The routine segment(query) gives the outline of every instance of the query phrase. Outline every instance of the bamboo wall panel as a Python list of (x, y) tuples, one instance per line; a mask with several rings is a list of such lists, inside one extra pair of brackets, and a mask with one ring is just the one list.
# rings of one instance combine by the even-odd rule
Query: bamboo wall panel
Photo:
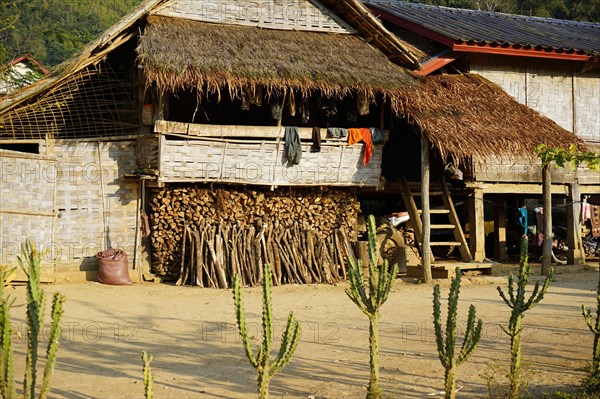
[(256, 26), (264, 28), (294, 30), (321, 31), (336, 33), (355, 33), (355, 31), (327, 9), (317, 3), (304, 0), (237, 1), (231, 0), (178, 0), (170, 2), (154, 13), (158, 15), (209, 22)]
[(473, 55), (471, 59), (471, 71), (480, 74), (500, 86), (518, 101), (529, 106), (533, 109), (550, 118), (562, 127), (589, 141), (600, 142), (600, 81), (600, 73), (581, 72), (581, 65), (565, 62), (556, 63), (551, 60), (518, 59), (517, 57), (506, 57), (490, 55)]
[[(0, 264), (7, 264), (13, 267), (17, 266), (16, 256), (20, 254), (20, 245), (28, 238), (34, 241), (39, 249), (52, 249), (52, 225), (54, 217), (55, 185), (56, 162), (48, 157), (32, 155), (0, 150)], [(49, 264), (50, 256), (44, 256), (42, 267), (46, 276), (51, 276)]]
[(576, 71), (574, 84), (575, 92), (575, 107), (576, 111), (575, 130), (578, 136), (593, 142), (600, 143), (600, 73), (597, 72), (593, 74), (588, 73), (584, 74)]
[[(487, 159), (483, 161), (475, 159), (473, 161), (473, 173), (475, 181), (486, 182), (503, 182), (526, 183), (541, 183), (541, 165), (540, 161), (536, 159), (519, 158), (496, 158), (494, 159)], [(558, 169), (551, 168), (552, 183), (568, 183), (573, 182), (574, 177), (574, 173), (567, 168)]]
[(57, 271), (72, 271), (95, 268), (95, 254), (104, 247), (123, 248), (130, 256), (130, 267), (133, 255), (136, 227), (136, 217), (138, 193), (138, 183), (134, 180), (125, 180), (123, 174), (135, 172), (136, 166), (135, 150), (136, 146), (135, 141), (125, 141), (103, 142), (68, 140), (56, 140), (48, 150), (56, 157), (58, 162), (56, 208), (60, 216), (56, 220), (55, 231), (56, 263)]
[(573, 132), (574, 125), (572, 79), (572, 73), (570, 69), (565, 70), (557, 68), (553, 68), (544, 63), (536, 63), (528, 68), (527, 79), (527, 100), (526, 104), (533, 109), (549, 117), (566, 130)]
[(299, 165), (287, 166), (283, 141), (254, 141), (214, 140), (167, 140), (162, 136), (160, 150), (160, 182), (223, 182), (248, 184), (293, 186), (298, 185), (366, 186), (377, 187), (380, 183), (382, 146), (374, 146), (374, 153), (368, 165), (363, 166), (362, 161), (364, 144), (348, 146), (344, 144), (323, 144), (319, 153), (310, 153), (310, 143), (303, 143), (302, 159)]

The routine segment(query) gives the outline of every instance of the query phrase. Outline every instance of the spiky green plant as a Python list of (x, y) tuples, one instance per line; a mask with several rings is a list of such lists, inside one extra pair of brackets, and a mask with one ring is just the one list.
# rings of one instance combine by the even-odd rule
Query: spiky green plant
[(367, 285), (365, 285), (362, 263), (359, 259), (358, 265), (349, 257), (349, 267), (348, 273), (350, 288), (345, 291), (349, 297), (369, 319), (370, 365), (370, 379), (366, 399), (378, 399), (383, 397), (383, 393), (379, 386), (379, 346), (378, 341), (379, 333), (378, 329), (381, 305), (387, 301), (394, 279), (397, 274), (397, 264), (393, 265), (390, 272), (388, 263), (385, 259), (379, 271), (377, 267), (377, 251), (375, 218), (371, 214), (368, 219), (368, 234), (369, 276)]
[(582, 306), (582, 312), (586, 323), (590, 330), (594, 334), (593, 349), (593, 356), (590, 374), (592, 374), (600, 377), (600, 266), (599, 271), (596, 302), (597, 302), (596, 316), (595, 321), (592, 318), (591, 311), (586, 309), (584, 304)]
[(483, 324), (480, 318), (475, 327), (476, 313), (475, 305), (470, 304), (465, 336), (458, 357), (455, 357), (455, 349), (457, 330), (457, 317), (458, 303), (461, 280), (461, 269), (457, 267), (455, 272), (456, 277), (452, 279), (448, 300), (448, 311), (445, 332), (442, 328), (440, 296), (441, 297), (439, 283), (434, 287), (433, 306), (434, 325), (439, 358), (445, 370), (445, 399), (454, 399), (456, 396), (456, 368), (467, 360), (475, 349), (481, 337), (481, 333)]
[(153, 387), (154, 377), (152, 373), (150, 365), (153, 359), (153, 355), (148, 355), (146, 351), (143, 351), (141, 356), (143, 364), (143, 375), (144, 391), (145, 399), (153, 399)]
[(233, 290), (237, 321), (239, 331), (247, 357), (252, 365), (258, 372), (258, 399), (265, 399), (269, 397), (269, 386), (271, 378), (285, 367), (291, 359), (297, 347), (301, 333), (300, 324), (294, 319), (293, 311), (289, 313), (286, 326), (282, 336), (280, 349), (274, 361), (270, 360), (272, 341), (272, 330), (273, 326), (272, 315), (271, 290), (272, 277), (270, 265), (265, 263), (263, 273), (263, 300), (262, 319), (263, 339), (255, 356), (247, 332), (241, 287), (239, 275), (235, 277)]
[[(40, 269), (41, 253), (37, 251), (33, 242), (27, 240), (21, 247), (22, 257), (18, 257), (18, 263), (28, 277), (27, 288), (27, 331), (28, 335), (25, 373), (23, 387), (23, 398), (32, 399), (36, 397), (37, 364), (38, 356), (39, 336), (43, 323), (45, 303), (45, 294), (40, 285)], [(4, 399), (12, 399), (16, 397), (13, 377), (12, 342), (10, 324), (10, 309), (14, 301), (4, 292), (4, 283), (7, 275), (3, 272), (0, 276), (3, 280), (1, 286), (2, 294), (0, 310), (0, 354), (0, 391)], [(51, 381), (57, 354), (62, 327), (61, 321), (63, 313), (62, 305), (65, 299), (60, 293), (55, 293), (53, 297), (51, 315), (52, 321), (50, 327), (49, 340), (46, 351), (46, 360), (38, 398), (46, 399), (50, 391)]]
[(16, 390), (14, 385), (13, 364), (12, 337), (10, 310), (14, 303), (15, 299), (10, 297), (5, 291), (9, 283), (10, 276), (14, 275), (14, 269), (9, 270), (4, 267), (0, 273), (0, 365), (0, 396), (3, 398), (12, 398), (16, 397)]
[(553, 276), (554, 270), (551, 268), (542, 286), (537, 281), (529, 299), (525, 300), (526, 290), (526, 286), (531, 273), (531, 267), (528, 262), (528, 238), (525, 234), (521, 240), (521, 249), (519, 271), (515, 288), (514, 274), (510, 273), (508, 281), (508, 298), (501, 287), (496, 287), (503, 301), (512, 309), (508, 330), (502, 326), (503, 331), (510, 337), (511, 343), (511, 363), (509, 376), (510, 384), (508, 395), (509, 399), (518, 399), (521, 381), (521, 361), (522, 357), (521, 348), (521, 336), (523, 328), (522, 323), (525, 312), (531, 309), (539, 303), (543, 298), (548, 289)]

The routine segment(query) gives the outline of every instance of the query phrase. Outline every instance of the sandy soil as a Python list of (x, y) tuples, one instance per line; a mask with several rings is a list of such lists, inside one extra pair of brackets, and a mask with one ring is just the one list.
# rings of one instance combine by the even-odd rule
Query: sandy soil
[[(96, 398), (142, 398), (143, 392), (140, 352), (146, 350), (154, 355), (155, 398), (255, 398), (255, 374), (247, 360), (236, 332), (232, 293), (228, 290), (214, 290), (153, 284), (116, 287), (89, 284), (46, 286), (47, 292), (60, 291), (66, 295), (63, 339), (56, 368), (52, 397), (73, 399)], [(344, 293), (345, 285), (276, 286), (273, 290), (277, 343), (288, 311), (293, 310), (302, 324), (303, 335), (294, 359), (271, 383), (272, 398), (364, 398), (368, 378), (368, 321)], [(591, 356), (592, 336), (584, 324), (580, 311), (581, 304), (594, 307), (597, 272), (590, 270), (558, 274), (543, 302), (525, 315), (524, 350), (531, 371), (528, 378), (530, 391), (536, 394), (575, 387), (583, 374), (578, 370)], [(389, 398), (423, 398), (443, 387), (443, 370), (438, 360), (432, 323), (432, 286), (398, 280), (382, 311), (380, 335), (382, 385)], [(499, 324), (507, 324), (509, 309), (499, 298), (495, 285), (506, 286), (505, 277), (464, 277), (458, 318), (465, 323), (468, 304), (473, 303), (484, 322), (484, 336), (472, 358), (457, 371), (462, 398), (488, 398), (485, 374), (492, 375), (497, 382), (505, 375), (509, 349), (508, 337), (502, 333)], [(260, 336), (260, 288), (244, 289), (247, 317), (252, 335)], [(22, 376), (24, 341), (15, 343), (18, 360), (17, 376)], [(24, 307), (13, 311), (17, 328), (23, 329)], [(16, 289), (19, 304), (24, 301), (24, 286)], [(443, 295), (447, 295), (448, 281), (442, 281)]]

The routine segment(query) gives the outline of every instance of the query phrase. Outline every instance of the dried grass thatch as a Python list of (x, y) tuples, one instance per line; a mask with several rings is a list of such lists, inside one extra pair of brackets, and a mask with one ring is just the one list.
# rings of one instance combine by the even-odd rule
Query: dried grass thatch
[(182, 88), (203, 88), (209, 91), (220, 91), (224, 89), (237, 92), (244, 87), (260, 85), (270, 90), (284, 91), (292, 89), (305, 93), (320, 89), (325, 95), (345, 96), (353, 91), (363, 91), (371, 94), (380, 93), (387, 97), (393, 98), (414, 81), (412, 76), (390, 61), (382, 54), (354, 35), (260, 29), (253, 27), (214, 24), (164, 17), (150, 16), (138, 47), (139, 60), (144, 66), (148, 82), (155, 82), (160, 89), (170, 91)]
[(419, 84), (407, 90), (397, 112), (408, 117), (411, 124), (428, 138), (434, 147), (437, 147), (443, 157), (450, 156), (458, 160), (466, 159), (471, 156), (486, 158), (502, 155), (509, 155), (535, 157), (534, 148), (543, 143), (549, 146), (567, 148), (571, 143), (585, 149), (585, 143), (572, 133), (559, 126), (553, 121), (515, 100), (498, 86), (479, 75), (437, 75), (422, 78)]

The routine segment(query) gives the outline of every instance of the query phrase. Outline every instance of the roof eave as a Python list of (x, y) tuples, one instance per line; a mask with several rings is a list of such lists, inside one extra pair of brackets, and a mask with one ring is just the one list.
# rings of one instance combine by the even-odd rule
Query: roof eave
[(496, 54), (514, 56), (579, 61), (597, 61), (600, 57), (583, 52), (541, 48), (524, 48), (520, 46), (510, 45), (505, 46), (495, 43), (468, 43), (458, 38), (453, 38), (439, 33), (426, 27), (407, 20), (397, 15), (382, 10), (371, 4), (366, 5), (378, 17), (384, 20), (446, 46), (456, 52), (471, 53)]

